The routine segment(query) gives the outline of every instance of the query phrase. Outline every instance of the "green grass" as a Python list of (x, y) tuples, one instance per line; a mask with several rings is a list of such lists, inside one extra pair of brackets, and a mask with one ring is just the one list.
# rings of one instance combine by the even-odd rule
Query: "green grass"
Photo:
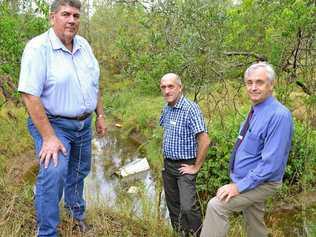
[[(27, 114), (23, 107), (18, 108), (13, 105), (9, 105), (1, 108), (0, 113), (0, 196), (0, 237), (34, 236), (36, 223), (33, 202), (33, 184), (37, 169), (36, 163), (34, 159), (33, 144), (26, 127), (26, 122)], [(139, 196), (142, 206), (142, 218), (136, 217), (127, 205), (130, 201), (126, 195), (121, 196), (120, 203), (117, 207), (112, 209), (107, 207), (105, 203), (90, 207), (87, 211), (87, 220), (93, 227), (90, 233), (84, 236), (130, 237), (128, 236), (172, 236), (170, 228), (164, 221), (157, 217), (157, 212), (151, 208), (149, 201), (140, 192)], [(78, 232), (72, 230), (73, 224), (64, 211), (61, 203), (61, 220), (60, 231), (63, 236), (81, 236)]]
[[(0, 109), (0, 202), (4, 205), (0, 206), (0, 236), (32, 236), (35, 232), (35, 220), (32, 187), (36, 170), (33, 165), (26, 165), (34, 160), (32, 151), (33, 145), (26, 127), (26, 121), (27, 114), (24, 108), (18, 108), (12, 105), (7, 105)], [(160, 112), (164, 104), (163, 98), (155, 93), (151, 96), (140, 94), (139, 90), (134, 90), (131, 84), (124, 82), (118, 82), (106, 91), (104, 98), (107, 114), (123, 126), (121, 132), (125, 138), (134, 133), (139, 135), (143, 143), (139, 148), (147, 157), (156, 177), (157, 182), (161, 181), (160, 172), (162, 161), (161, 148), (162, 130), (159, 126), (159, 120)], [(212, 147), (209, 151), (208, 158), (198, 178), (198, 188), (201, 192), (201, 202), (204, 206), (216, 188), (226, 182), (227, 177), (226, 170), (227, 162), (225, 158), (231, 150), (237, 127), (247, 112), (249, 104), (244, 101), (246, 97), (242, 96), (241, 100), (235, 101), (230, 97), (234, 94), (224, 93), (219, 86), (214, 86), (213, 95), (206, 95), (199, 102), (208, 122), (209, 133), (212, 140)], [(152, 206), (148, 200), (140, 192), (138, 197), (142, 205), (140, 217), (136, 217), (132, 210), (132, 202), (126, 195), (122, 195), (117, 206), (113, 209), (109, 208), (104, 204), (92, 207), (87, 210), (87, 218), (94, 227), (92, 236), (163, 236), (167, 237), (172, 236), (170, 226), (159, 218), (160, 214), (157, 208)], [(308, 191), (315, 183), (315, 146), (315, 130), (300, 121), (296, 121), (295, 125), (296, 129), (291, 156), (287, 168), (287, 182), (277, 197), (277, 200), (285, 199), (301, 191)], [(230, 236), (245, 236), (241, 216), (234, 216), (231, 221)], [(72, 231), (72, 223), (62, 210), (62, 218), (61, 231), (64, 236), (79, 236)], [(268, 224), (274, 236), (282, 236), (282, 230), (277, 225), (287, 225), (276, 220)], [(307, 219), (303, 223), (312, 237), (315, 232), (315, 218)], [(226, 96), (225, 100), (216, 105), (212, 98), (219, 98), (223, 92)], [(158, 194), (161, 190), (163, 184), (158, 184)], [(306, 215), (302, 212), (302, 218), (309, 218), (310, 214)], [(274, 200), (269, 202), (269, 206), (273, 208)], [(23, 166), (29, 169), (23, 171)], [(238, 112), (233, 109), (237, 106)], [(290, 182), (295, 177), (295, 182)]]
[(7, 104), (1, 108), (0, 113), (0, 127), (1, 131), (0, 136), (0, 143), (1, 145), (0, 150), (0, 154), (8, 158), (15, 155), (20, 154), (27, 150), (30, 150), (32, 145), (31, 139), (28, 135), (28, 132), (26, 126), (26, 121), (27, 113), (23, 107), (17, 108), (12, 104)]

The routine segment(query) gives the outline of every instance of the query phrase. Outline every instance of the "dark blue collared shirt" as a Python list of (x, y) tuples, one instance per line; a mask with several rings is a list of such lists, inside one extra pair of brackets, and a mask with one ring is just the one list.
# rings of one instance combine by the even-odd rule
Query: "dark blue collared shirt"
[(284, 175), (286, 165), (291, 145), (291, 141), (293, 132), (293, 123), (290, 111), (273, 97), (269, 97), (263, 102), (254, 106), (254, 113), (250, 122), (250, 126), (244, 138), (237, 151), (234, 164), (233, 173), (229, 174), (232, 180), (237, 186), (240, 193), (252, 189), (265, 182), (281, 182)]
[(166, 105), (163, 110), (161, 114), (160, 121), (160, 125), (164, 128), (163, 143), (163, 153), (164, 157), (169, 159), (176, 160), (189, 159), (196, 158), (197, 150), (197, 142), (196, 135), (202, 132), (207, 132), (207, 130), (203, 117), (202, 113), (197, 104), (187, 99), (183, 95), (173, 107)]

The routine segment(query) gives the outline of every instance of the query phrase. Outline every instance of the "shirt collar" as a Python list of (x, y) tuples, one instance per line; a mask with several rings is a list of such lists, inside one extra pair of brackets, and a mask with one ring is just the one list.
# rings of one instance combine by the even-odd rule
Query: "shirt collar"
[(184, 102), (184, 97), (182, 94), (179, 100), (178, 100), (174, 106), (170, 106), (168, 107), (175, 108), (182, 108), (184, 104), (185, 100)]
[[(53, 28), (50, 28), (48, 32), (49, 39), (52, 45), (52, 48), (55, 50), (61, 49), (63, 50), (71, 53), (65, 46), (57, 36), (54, 31)], [(73, 40), (73, 54), (82, 47), (78, 40), (78, 36), (77, 38), (76, 34)]]
[(253, 106), (254, 110), (254, 112), (255, 112), (264, 108), (272, 103), (274, 103), (272, 102), (276, 99), (272, 96), (270, 96), (262, 102)]

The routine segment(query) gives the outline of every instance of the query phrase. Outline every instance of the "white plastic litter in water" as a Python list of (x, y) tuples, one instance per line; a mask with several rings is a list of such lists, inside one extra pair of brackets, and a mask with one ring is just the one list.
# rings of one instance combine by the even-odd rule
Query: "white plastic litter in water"
[(96, 154), (101, 154), (105, 148), (107, 144), (107, 142), (105, 138), (94, 138), (92, 141), (93, 147), (96, 149), (93, 149), (93, 153)]
[(131, 188), (130, 186), (127, 192), (127, 193), (132, 194), (136, 194), (138, 192), (139, 188), (135, 186), (131, 186)]
[(134, 174), (145, 171), (150, 169), (150, 167), (146, 158), (142, 158), (144, 159), (137, 159), (127, 164), (119, 169), (119, 174), (123, 177), (133, 174)]

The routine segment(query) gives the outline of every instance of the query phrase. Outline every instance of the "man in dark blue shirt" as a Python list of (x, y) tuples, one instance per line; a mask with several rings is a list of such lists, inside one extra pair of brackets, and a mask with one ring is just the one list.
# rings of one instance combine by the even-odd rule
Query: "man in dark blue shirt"
[(233, 212), (237, 212), (242, 211), (245, 219), (246, 225), (247, 235), (251, 237), (256, 237), (267, 236), (268, 233), (264, 221), (264, 203), (266, 199), (274, 193), (281, 185), (291, 145), (291, 140), (293, 132), (293, 123), (291, 114), (287, 108), (279, 102), (272, 95), (275, 73), (271, 65), (264, 62), (252, 64), (247, 70), (244, 75), (247, 93), (252, 103), (252, 108), (245, 123), (241, 127), (239, 136), (232, 153), (230, 165), (230, 177), (232, 182), (219, 188), (215, 197), (209, 201), (203, 226), (201, 237), (217, 237), (226, 236), (229, 224), (229, 215)]
[(160, 119), (160, 125), (164, 128), (163, 143), (164, 169), (162, 173), (165, 191), (166, 201), (172, 225), (175, 231), (180, 232), (184, 232), (184, 236), (188, 236), (191, 234), (198, 236), (201, 229), (202, 222), (199, 208), (197, 204), (196, 195), (195, 182), (196, 176), (203, 163), (208, 149), (209, 141), (207, 130), (202, 114), (197, 104), (189, 100), (182, 95), (182, 84), (179, 76), (173, 73), (169, 73), (161, 78), (160, 87), (164, 98), (167, 103), (162, 112)]

